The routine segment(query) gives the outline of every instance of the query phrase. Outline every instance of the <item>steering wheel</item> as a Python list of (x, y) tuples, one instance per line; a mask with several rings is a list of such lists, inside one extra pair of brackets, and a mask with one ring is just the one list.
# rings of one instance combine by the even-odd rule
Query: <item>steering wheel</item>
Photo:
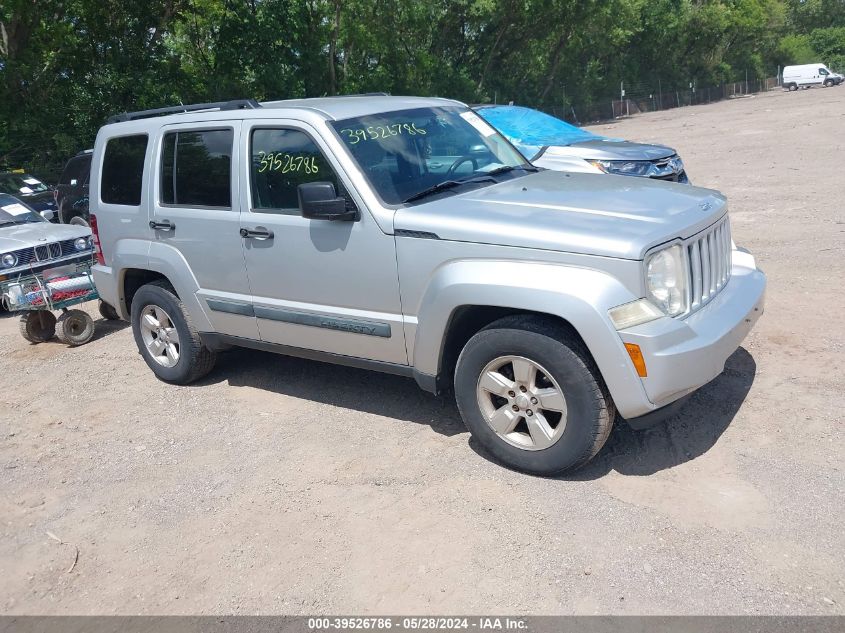
[(478, 167), (478, 163), (476, 157), (469, 155), (465, 155), (458, 158), (449, 168), (447, 172), (447, 176), (449, 179), (453, 178), (455, 172), (459, 166), (466, 162), (471, 162), (473, 166), (473, 171), (477, 171)]

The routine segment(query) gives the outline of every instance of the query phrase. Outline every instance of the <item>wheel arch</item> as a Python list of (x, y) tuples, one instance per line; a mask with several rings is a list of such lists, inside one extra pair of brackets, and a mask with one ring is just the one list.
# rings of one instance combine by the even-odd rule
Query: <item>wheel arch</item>
[(135, 293), (142, 286), (153, 281), (166, 281), (185, 306), (199, 331), (214, 331), (202, 303), (197, 296), (199, 285), (188, 263), (177, 249), (158, 243), (151, 243), (148, 255), (141, 261), (126, 261), (127, 267), (120, 269), (119, 280), (120, 295), (118, 308), (123, 318), (128, 319), (131, 312), (131, 303)]
[(499, 318), (515, 314), (528, 314), (552, 320), (581, 342), (593, 360), (615, 401), (628, 409), (641, 409), (647, 400), (642, 384), (628, 359), (623, 343), (608, 316), (607, 310), (639, 298), (614, 277), (599, 270), (534, 262), (492, 261), (455, 262), (436, 274), (426, 291), (422, 301), (413, 338), (413, 364), (418, 384), (429, 391), (445, 391), (449, 386), (457, 355), (471, 336)]

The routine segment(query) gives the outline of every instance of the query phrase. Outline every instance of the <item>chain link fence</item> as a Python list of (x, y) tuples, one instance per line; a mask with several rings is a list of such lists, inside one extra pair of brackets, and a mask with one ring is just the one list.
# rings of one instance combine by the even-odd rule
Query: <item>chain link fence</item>
[(566, 97), (563, 105), (547, 107), (542, 109), (557, 117), (580, 125), (634, 115), (641, 113), (715, 102), (727, 99), (738, 98), (753, 94), (779, 89), (781, 84), (779, 76), (766, 78), (755, 78), (733, 83), (726, 83), (715, 86), (700, 87), (694, 82), (690, 82), (687, 86), (670, 88), (662, 85), (658, 80), (655, 85), (643, 84), (635, 84), (628, 86), (622, 83), (619, 88), (619, 98), (589, 103), (580, 103), (576, 98), (571, 100)]

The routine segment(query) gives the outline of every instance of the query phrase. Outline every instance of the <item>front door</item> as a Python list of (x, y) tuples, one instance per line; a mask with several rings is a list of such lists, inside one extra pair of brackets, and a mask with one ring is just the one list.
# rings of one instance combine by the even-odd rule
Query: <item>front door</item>
[[(241, 168), (241, 223), (244, 255), (261, 340), (272, 343), (397, 364), (407, 364), (400, 302), (394, 238), (383, 233), (362, 203), (347, 186), (345, 178), (315, 132), (299, 122), (245, 122), (241, 135), (242, 155), (250, 158)], [(360, 210), (358, 221), (332, 221), (304, 219), (299, 212), (297, 185), (314, 181), (331, 181), (340, 195), (346, 195)]]
[[(233, 151), (240, 133), (241, 121), (167, 125), (157, 140), (158, 170), (154, 177), (155, 200), (150, 230), (158, 241), (175, 249), (188, 265), (196, 283), (194, 290), (204, 305), (216, 332), (258, 340), (257, 324), (250, 307), (251, 302), (240, 234), (240, 206), (237, 152)], [(151, 256), (171, 257), (172, 251), (152, 249)]]

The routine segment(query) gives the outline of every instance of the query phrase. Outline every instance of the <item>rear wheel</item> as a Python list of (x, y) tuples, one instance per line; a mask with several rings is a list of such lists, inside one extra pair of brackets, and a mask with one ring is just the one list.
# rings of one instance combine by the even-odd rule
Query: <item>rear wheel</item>
[(790, 92), (799, 90), (797, 84), (793, 83), (787, 85), (788, 89)]
[(578, 468), (594, 457), (604, 444), (610, 432), (615, 414), (614, 405), (592, 360), (580, 341), (554, 321), (530, 316), (513, 316), (495, 322), (470, 339), (459, 356), (455, 374), (455, 389), (459, 410), (470, 432), (489, 453), (508, 466), (531, 474), (550, 475)]
[(94, 335), (95, 331), (94, 321), (88, 313), (81, 310), (73, 309), (75, 310), (68, 310), (60, 315), (57, 322), (56, 336), (63, 343), (72, 347), (80, 346), (91, 341)]
[(178, 384), (188, 384), (208, 374), (215, 364), (216, 355), (204, 345), (183, 304), (167, 282), (159, 281), (142, 286), (134, 295), (131, 308), (131, 320), (134, 337), (140, 352), (150, 369), (163, 381)]
[(100, 315), (107, 320), (119, 320), (120, 316), (115, 308), (111, 305), (105, 302), (100, 301), (98, 307)]
[(34, 344), (45, 342), (51, 339), (55, 335), (57, 319), (53, 313), (46, 310), (38, 310), (24, 313), (20, 318), (19, 323), (20, 332), (24, 339)]

